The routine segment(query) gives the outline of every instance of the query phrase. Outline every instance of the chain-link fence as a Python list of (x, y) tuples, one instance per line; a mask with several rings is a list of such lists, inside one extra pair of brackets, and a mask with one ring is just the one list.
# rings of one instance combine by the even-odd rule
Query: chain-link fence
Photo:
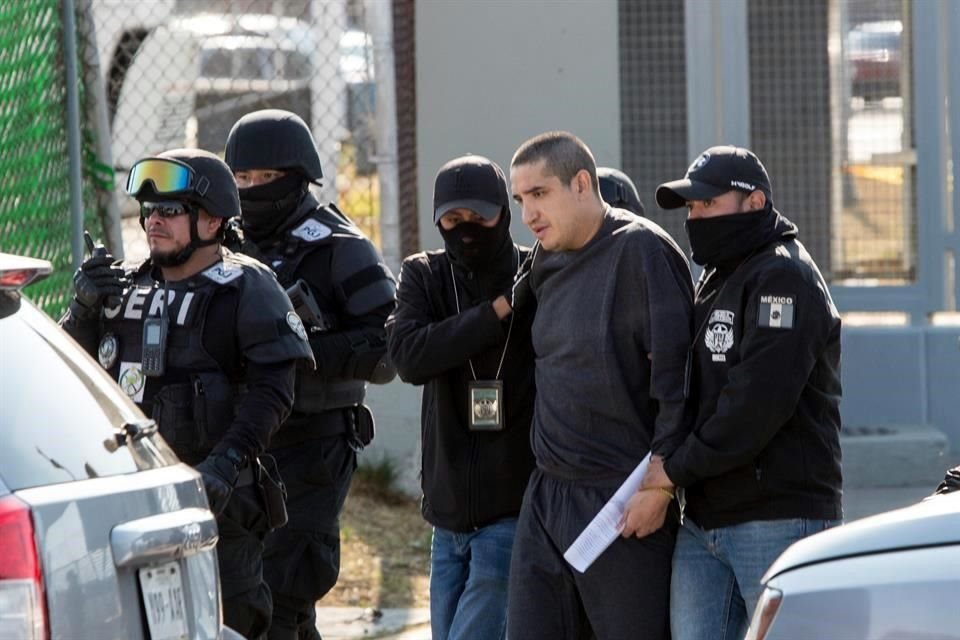
[(679, 177), (692, 160), (687, 149), (686, 71), (685, 64), (684, 3), (673, 0), (649, 0), (642, 2), (619, 0), (621, 126), (623, 170), (632, 177), (644, 202), (647, 215), (669, 232), (680, 244), (687, 245), (683, 225), (684, 216), (674, 211), (664, 212), (657, 207), (652, 197), (658, 184)]
[[(24, 0), (0, 3), (0, 174), (0, 251), (27, 255), (50, 260), (56, 269), (53, 275), (31, 287), (31, 297), (54, 316), (64, 308), (71, 285), (70, 201), (66, 101), (65, 51), (60, 0)], [(76, 81), (79, 92), (80, 139), (83, 162), (81, 193), (84, 224), (98, 236), (106, 232), (98, 207), (98, 194), (111, 189), (111, 171), (97, 160), (94, 130), (89, 116), (93, 111), (92, 96)]]
[(66, 107), (64, 9), (74, 8), (79, 103), (84, 226), (118, 253), (122, 252), (119, 215), (136, 215), (136, 203), (123, 193), (127, 170), (138, 158), (176, 147), (201, 147), (221, 154), (230, 128), (244, 113), (265, 108), (287, 109), (300, 115), (311, 127), (320, 149), (324, 180), (317, 193), (322, 201), (334, 201), (379, 245), (380, 196), (375, 150), (375, 75), (373, 35), (367, 30), (365, 0), (73, 0), (23, 0), (0, 3), (0, 142), (3, 148), (0, 196), (0, 250), (50, 259), (56, 274), (30, 291), (52, 315), (64, 307), (70, 293), (71, 235), (68, 142), (71, 131)]
[[(904, 284), (916, 280), (917, 219), (914, 180), (916, 160), (913, 139), (909, 29), (911, 4), (903, 0), (813, 0), (791, 3), (780, 0), (747, 0), (751, 145), (771, 172), (776, 206), (799, 225), (805, 243), (833, 284)], [(669, 0), (619, 1), (620, 63), (623, 165), (643, 194), (652, 194), (657, 184), (681, 173), (699, 150), (687, 149), (688, 114), (685, 58), (690, 51), (705, 52), (685, 37), (685, 11), (697, 4)], [(666, 214), (648, 201), (647, 213), (683, 243), (682, 215)]]
[[(129, 166), (140, 157), (175, 147), (199, 147), (221, 154), (231, 125), (245, 113), (269, 107), (297, 112), (310, 126), (320, 149), (324, 180), (318, 194), (323, 201), (335, 201), (378, 244), (379, 193), (373, 146), (375, 92), (372, 36), (366, 28), (363, 0), (172, 0), (145, 2), (138, 0), (92, 0), (89, 40), (96, 45), (103, 80), (117, 181), (122, 186)], [(122, 213), (133, 213), (136, 203), (118, 193)]]

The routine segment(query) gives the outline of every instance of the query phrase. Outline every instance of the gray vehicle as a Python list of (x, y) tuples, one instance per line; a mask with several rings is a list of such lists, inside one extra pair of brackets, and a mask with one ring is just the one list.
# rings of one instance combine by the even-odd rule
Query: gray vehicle
[(64, 331), (19, 293), (19, 288), (51, 272), (50, 263), (0, 253), (0, 480), (0, 637), (32, 640), (89, 638), (126, 640), (235, 639), (241, 637), (222, 625), (216, 555), (217, 531), (199, 475), (177, 459), (150, 422), (105, 373)]
[(960, 492), (930, 497), (917, 504), (854, 522), (810, 537), (793, 544), (774, 563), (763, 578), (765, 589), (754, 615), (746, 640), (773, 640), (826, 638), (868, 640), (960, 640), (960, 607), (956, 604), (960, 589)]

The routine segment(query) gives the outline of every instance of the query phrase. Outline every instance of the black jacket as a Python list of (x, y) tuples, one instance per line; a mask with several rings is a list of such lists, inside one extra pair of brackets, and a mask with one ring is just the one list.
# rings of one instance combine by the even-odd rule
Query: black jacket
[(796, 227), (772, 209), (767, 212), (770, 231), (733, 263), (707, 268), (697, 288), (692, 397), (697, 401), (696, 429), (666, 461), (665, 470), (676, 485), (686, 488), (687, 513), (696, 524), (707, 529), (751, 521), (793, 518), (837, 519), (841, 517), (840, 380), (840, 319), (825, 282), (811, 257), (796, 237)]
[[(511, 331), (509, 318), (499, 321), (490, 302), (509, 288), (519, 261), (525, 259), (530, 250), (508, 243), (509, 255), (502, 256), (495, 271), (487, 273), (472, 272), (452, 262), (443, 250), (415, 254), (404, 260), (399, 280), (397, 309), (387, 322), (388, 352), (402, 380), (423, 387), (421, 421), (422, 455), (421, 467), (422, 514), (432, 525), (455, 531), (469, 531), (518, 514), (522, 497), (533, 463), (529, 437), (534, 397), (534, 358), (530, 338), (530, 319), (516, 313)], [(468, 383), (473, 377), (467, 360), (471, 360), (479, 380), (494, 380), (509, 330), (510, 334), (502, 369), (505, 428), (499, 432), (480, 432), (468, 430)], [(455, 273), (461, 311), (458, 315), (451, 268)]]

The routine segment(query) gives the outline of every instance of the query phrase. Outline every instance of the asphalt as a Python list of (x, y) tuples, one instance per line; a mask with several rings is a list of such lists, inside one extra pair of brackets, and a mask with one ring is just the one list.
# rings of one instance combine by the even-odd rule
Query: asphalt
[[(398, 640), (430, 640), (429, 609), (387, 609), (383, 610), (318, 606), (317, 611), (318, 629), (325, 640), (350, 640), (375, 638)], [(845, 521), (848, 522), (879, 513), (913, 504), (931, 494), (936, 484), (926, 484), (887, 488), (857, 488), (844, 490), (844, 505)]]

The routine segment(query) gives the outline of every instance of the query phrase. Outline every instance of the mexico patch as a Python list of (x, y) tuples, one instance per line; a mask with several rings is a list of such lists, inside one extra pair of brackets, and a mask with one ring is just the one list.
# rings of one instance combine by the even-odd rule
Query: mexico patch
[(758, 310), (758, 327), (791, 329), (794, 327), (795, 299), (793, 295), (761, 295)]

